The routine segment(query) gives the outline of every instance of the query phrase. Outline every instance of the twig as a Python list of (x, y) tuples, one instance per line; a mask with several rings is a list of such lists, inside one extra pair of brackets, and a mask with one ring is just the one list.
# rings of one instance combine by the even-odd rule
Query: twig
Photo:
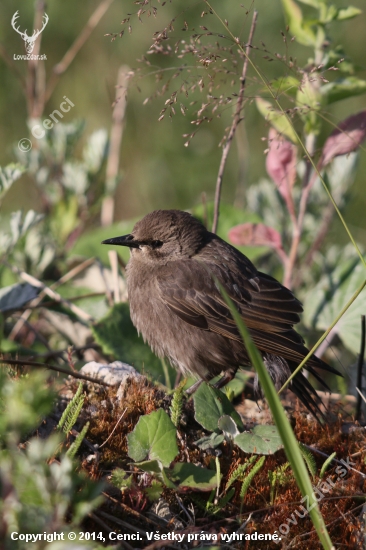
[[(89, 516), (92, 520), (99, 524), (101, 527), (109, 532), (113, 532), (113, 530), (102, 520), (95, 514), (97, 513), (90, 513)], [(134, 548), (125, 541), (119, 541), (118, 546), (118, 548), (124, 548), (127, 550), (134, 550)], [(109, 519), (113, 518), (112, 520), (116, 522), (116, 518), (113, 517), (108, 514), (106, 514), (99, 510), (98, 513), (102, 515), (103, 515)]]
[[(285, 265), (285, 269), (283, 281), (284, 286), (291, 289), (293, 285), (292, 277), (297, 258), (299, 244), (302, 232), (305, 213), (310, 191), (318, 175), (316, 171), (311, 174), (311, 165), (308, 161), (303, 179), (301, 196), (300, 198), (299, 211), (297, 219), (292, 216), (290, 211), (293, 228), (292, 240), (289, 254)], [(311, 133), (307, 138), (306, 148), (309, 155), (313, 156), (315, 148), (315, 138)]]
[(214, 215), (212, 228), (212, 232), (216, 233), (218, 224), (221, 192), (223, 177), (226, 164), (232, 141), (234, 137), (237, 128), (241, 120), (241, 112), (243, 105), (246, 80), (246, 75), (249, 62), (249, 58), (252, 40), (255, 30), (257, 20), (258, 12), (254, 11), (247, 45), (246, 46), (246, 53), (242, 73), (240, 80), (240, 88), (238, 96), (238, 99), (232, 123), (229, 133), (223, 148), (216, 184), (214, 211)]
[[(68, 297), (68, 301), (73, 302), (77, 302), (77, 301), (96, 297), (100, 297), (105, 296), (105, 292), (93, 292), (85, 294), (84, 294), (71, 297)], [(33, 310), (40, 308), (42, 308), (46, 309), (54, 305), (59, 302), (53, 300), (49, 300), (36, 305), (31, 305), (26, 308), (26, 309)], [(23, 308), (19, 308), (19, 312), (21, 309)]]
[[(31, 307), (24, 311), (19, 319), (12, 329), (8, 339), (12, 341), (15, 339), (24, 322), (29, 318), (31, 314), (33, 309), (40, 304), (46, 293), (45, 291), (41, 291), (37, 298), (33, 299), (31, 303)], [(95, 258), (91, 258), (86, 260), (77, 266), (72, 269), (61, 278), (49, 287), (54, 290), (66, 282), (67, 282), (79, 274), (88, 267), (94, 263)]]
[(38, 367), (46, 368), (53, 371), (58, 372), (69, 375), (75, 378), (88, 381), (94, 383), (105, 386), (110, 387), (111, 385), (103, 381), (66, 369), (57, 366), (50, 365), (46, 363), (34, 362), (26, 360), (4, 359), (0, 359), (0, 364), (18, 365), (22, 366), (23, 365)]
[[(26, 84), (26, 97), (28, 116), (29, 119), (38, 118), (41, 116), (44, 110), (45, 102), (45, 71), (44, 62), (38, 59), (42, 37), (42, 32), (34, 43), (33, 59), (29, 59)], [(42, 25), (42, 20), (45, 10), (45, 2), (42, 0), (38, 0), (35, 4), (34, 29), (39, 29)]]
[(34, 277), (14, 266), (7, 264), (10, 269), (15, 273), (22, 279), (30, 284), (43, 290), (45, 294), (49, 296), (56, 301), (65, 305), (77, 316), (85, 321), (90, 322), (94, 321), (93, 317), (74, 304), (63, 298), (57, 293), (40, 281)]
[(98, 259), (98, 265), (100, 272), (102, 278), (105, 286), (106, 292), (106, 296), (108, 303), (109, 307), (113, 307), (114, 303), (113, 302), (113, 298), (112, 293), (109, 287), (108, 282), (105, 275), (105, 269), (102, 263)]
[[(302, 445), (308, 449), (309, 450), (322, 456), (326, 458), (330, 458), (328, 457), (330, 456), (323, 452), (318, 449), (303, 443)], [(366, 478), (366, 474), (364, 474), (356, 469), (350, 466), (347, 466), (348, 468), (361, 476), (365, 479)], [(341, 461), (335, 458), (331, 461), (340, 465), (344, 465), (345, 464)]]
[(108, 437), (99, 447), (100, 450), (108, 441), (109, 441), (116, 429), (126, 412), (127, 410), (127, 408), (125, 408), (125, 409), (122, 413), (114, 427), (112, 431)]
[(361, 415), (362, 393), (362, 373), (365, 355), (366, 333), (366, 319), (365, 315), (361, 315), (361, 343), (359, 359), (357, 369), (357, 387), (358, 391), (356, 411), (355, 420), (359, 420)]
[(116, 98), (114, 104), (109, 144), (109, 151), (106, 170), (106, 181), (105, 185), (107, 196), (103, 199), (101, 211), (101, 226), (108, 226), (113, 223), (115, 202), (113, 194), (116, 187), (119, 169), (120, 150), (124, 125), (124, 121), (127, 99), (127, 89), (128, 79), (130, 74), (129, 67), (125, 66), (121, 66), (118, 73), (116, 92)]
[(207, 197), (205, 192), (202, 192), (201, 195), (201, 199), (203, 210), (203, 225), (204, 225), (207, 230), (208, 228), (208, 221), (207, 202)]
[(108, 253), (112, 274), (113, 291), (114, 303), (116, 304), (121, 302), (120, 290), (119, 285), (118, 263), (117, 252), (114, 250), (109, 250)]
[(131, 515), (138, 519), (140, 521), (145, 522), (159, 529), (161, 525), (155, 521), (145, 516), (136, 510), (135, 510), (131, 508), (125, 504), (119, 501), (107, 493), (106, 492), (102, 492), (102, 494), (116, 505), (120, 506), (126, 513)]
[[(28, 320), (23, 320), (22, 324), (26, 325), (35, 335), (44, 346), (51, 352), (52, 350), (47, 340)], [(14, 317), (18, 317), (18, 320), (20, 320), (20, 316), (17, 316), (13, 315)]]
[(328, 335), (326, 339), (319, 346), (314, 354), (315, 355), (321, 359), (325, 352), (331, 344), (333, 340), (337, 333), (335, 329), (333, 329)]
[(60, 62), (53, 67), (53, 73), (48, 82), (45, 94), (45, 103), (49, 100), (60, 77), (67, 69), (79, 51), (88, 39), (95, 28), (114, 0), (105, 0), (100, 3), (91, 16), (79, 35), (69, 49), (65, 54)]
[(131, 524), (120, 519), (105, 512), (100, 510), (98, 513), (99, 513), (107, 519), (111, 521), (113, 521), (117, 524), (134, 532), (142, 534), (146, 537), (146, 532), (145, 530), (141, 528), (137, 528)]

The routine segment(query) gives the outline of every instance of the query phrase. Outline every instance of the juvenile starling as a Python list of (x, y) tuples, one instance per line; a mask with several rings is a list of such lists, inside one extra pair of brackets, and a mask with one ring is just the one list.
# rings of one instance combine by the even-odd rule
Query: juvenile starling
[[(250, 365), (249, 357), (231, 313), (215, 283), (214, 276), (223, 286), (240, 313), (262, 357), (275, 386), (278, 390), (308, 353), (302, 338), (292, 327), (298, 322), (302, 306), (292, 293), (272, 277), (258, 271), (248, 258), (232, 246), (208, 230), (190, 214), (179, 210), (157, 210), (147, 215), (135, 225), (131, 234), (105, 240), (102, 244), (126, 246), (130, 248), (131, 256), (127, 266), (127, 284), (132, 322), (158, 357), (167, 357), (173, 366), (185, 373), (191, 373), (206, 381), (224, 372), (216, 387), (221, 387), (231, 380), (240, 366)], [(290, 387), (295, 394), (315, 416), (320, 412), (318, 395), (306, 377), (300, 371), (293, 380)], [(315, 369), (319, 368), (339, 375), (335, 369), (313, 355), (306, 363), (306, 369), (325, 386), (321, 377)], [(262, 397), (256, 376), (255, 386), (257, 395)]]

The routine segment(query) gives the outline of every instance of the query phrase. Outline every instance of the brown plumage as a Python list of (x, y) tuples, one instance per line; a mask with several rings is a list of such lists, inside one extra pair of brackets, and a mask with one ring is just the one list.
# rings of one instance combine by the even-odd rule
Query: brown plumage
[[(128, 246), (132, 254), (127, 266), (127, 282), (132, 322), (158, 356), (167, 357), (174, 366), (185, 373), (191, 373), (207, 381), (224, 371), (224, 376), (218, 385), (222, 386), (232, 378), (240, 366), (251, 365), (247, 352), (228, 308), (212, 276), (216, 277), (224, 287), (240, 313), (278, 390), (308, 353), (301, 336), (292, 328), (298, 321), (302, 308), (301, 304), (290, 291), (269, 275), (259, 272), (246, 256), (214, 234), (206, 230), (202, 224), (188, 213), (176, 210), (159, 210), (150, 213), (136, 224), (131, 234), (106, 240), (102, 243)], [(316, 417), (319, 412), (319, 399), (314, 389), (301, 372), (292, 380), (291, 389)], [(324, 385), (315, 368), (320, 368), (339, 375), (336, 370), (313, 355), (306, 365), (306, 369)], [(257, 379), (255, 384), (258, 395), (262, 396)]]

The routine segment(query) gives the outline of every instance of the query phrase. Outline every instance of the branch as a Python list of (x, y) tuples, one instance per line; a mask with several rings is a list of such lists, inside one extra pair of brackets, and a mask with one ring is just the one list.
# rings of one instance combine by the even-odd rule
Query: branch
[(74, 304), (63, 298), (57, 293), (37, 279), (29, 274), (21, 270), (15, 266), (8, 265), (8, 267), (23, 280), (28, 283), (43, 290), (45, 294), (53, 299), (69, 308), (73, 313), (81, 319), (87, 322), (91, 322), (94, 320), (93, 317)]
[(98, 379), (90, 377), (86, 375), (56, 366), (45, 363), (38, 362), (34, 362), (26, 360), (4, 359), (0, 359), (0, 364), (4, 364), (24, 366), (25, 365), (30, 366), (47, 368), (47, 369), (66, 374), (78, 379), (84, 380), (101, 385), (109, 387), (111, 386), (110, 384)]
[(53, 73), (47, 85), (45, 96), (45, 103), (49, 100), (60, 77), (67, 69), (79, 51), (88, 39), (95, 28), (114, 0), (103, 0), (93, 13), (79, 35), (59, 63), (53, 67)]
[[(30, 306), (24, 311), (12, 329), (8, 339), (14, 341), (19, 331), (23, 325), (23, 323), (27, 321), (32, 313), (33, 309), (39, 305), (42, 301), (46, 293), (44, 290), (31, 302)], [(95, 258), (91, 258), (86, 260), (77, 266), (73, 268), (67, 273), (60, 278), (60, 279), (50, 286), (50, 290), (54, 290), (59, 286), (70, 280), (79, 274), (84, 270), (94, 263)]]
[(258, 12), (254, 11), (247, 45), (246, 46), (245, 58), (242, 73), (240, 80), (240, 88), (237, 103), (231, 127), (227, 138), (223, 148), (216, 184), (214, 211), (214, 215), (212, 228), (212, 232), (216, 234), (218, 223), (221, 192), (223, 177), (226, 164), (232, 141), (234, 137), (237, 128), (241, 120), (241, 111), (243, 106), (245, 89), (247, 68), (248, 68), (251, 45), (257, 21)]
[(115, 200), (112, 195), (115, 191), (119, 169), (120, 150), (124, 126), (124, 121), (127, 99), (127, 87), (130, 74), (129, 68), (123, 64), (120, 68), (118, 73), (116, 91), (116, 98), (113, 106), (112, 125), (110, 133), (109, 148), (106, 170), (106, 179), (105, 186), (107, 194), (102, 203), (101, 214), (101, 226), (110, 226), (113, 222), (114, 214)]
[[(291, 216), (293, 227), (292, 243), (285, 268), (283, 283), (286, 287), (291, 289), (293, 285), (292, 279), (302, 232), (305, 214), (310, 191), (318, 175), (317, 171), (311, 172), (311, 164), (308, 162), (303, 180), (301, 197), (300, 200), (299, 211), (297, 219)], [(307, 136), (306, 150), (311, 158), (313, 156), (315, 149), (315, 137), (312, 133)]]

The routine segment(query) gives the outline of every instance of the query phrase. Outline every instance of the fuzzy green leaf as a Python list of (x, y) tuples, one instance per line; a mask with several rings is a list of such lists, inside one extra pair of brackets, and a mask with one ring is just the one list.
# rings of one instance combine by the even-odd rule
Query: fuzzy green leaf
[(176, 463), (172, 470), (165, 469), (165, 472), (170, 481), (177, 485), (179, 489), (190, 489), (202, 491), (210, 491), (217, 488), (217, 472), (189, 463)]
[(240, 429), (244, 429), (244, 427), (240, 417), (224, 393), (217, 389), (203, 382), (194, 394), (193, 398), (195, 410), (195, 420), (207, 430), (212, 431), (217, 431), (219, 418), (225, 415), (229, 415)]
[(304, 21), (302, 12), (299, 6), (292, 0), (282, 0), (282, 4), (284, 9), (285, 15), (291, 34), (295, 37), (296, 41), (303, 45), (308, 46), (316, 46), (316, 36), (310, 26)]
[(283, 447), (282, 441), (277, 429), (276, 426), (270, 425), (257, 425), (249, 432), (240, 434), (234, 438), (234, 443), (245, 452), (247, 453), (264, 454), (262, 455), (272, 454)]
[(349, 76), (349, 77), (338, 79), (334, 81), (326, 84), (320, 88), (320, 92), (324, 99), (324, 100), (328, 105), (344, 99), (347, 99), (351, 97), (361, 95), (366, 93), (366, 81), (353, 76)]
[(154, 460), (159, 460), (163, 466), (169, 466), (178, 453), (178, 449), (176, 441), (176, 429), (166, 412), (162, 408), (147, 415), (141, 416), (133, 431), (127, 436), (128, 444), (128, 455), (137, 462), (147, 459)]
[(294, 143), (297, 143), (297, 139), (296, 134), (290, 122), (287, 118), (285, 114), (275, 109), (270, 102), (261, 98), (256, 98), (256, 104), (259, 111), (262, 115), (279, 133), (287, 138)]

